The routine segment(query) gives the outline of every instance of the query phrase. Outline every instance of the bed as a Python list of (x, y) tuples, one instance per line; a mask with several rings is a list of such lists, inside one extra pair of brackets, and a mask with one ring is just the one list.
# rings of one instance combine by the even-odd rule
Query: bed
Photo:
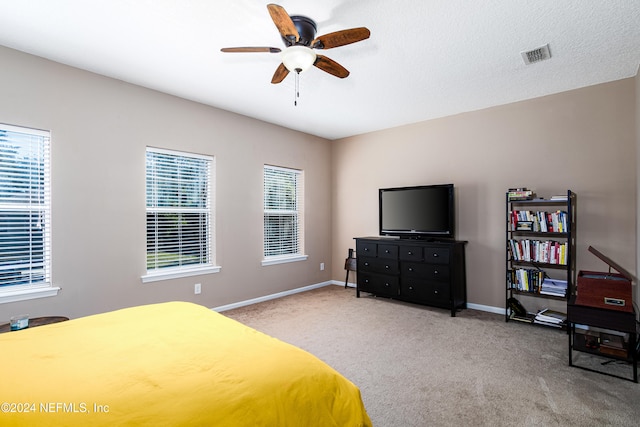
[(259, 332), (200, 305), (183, 302), (171, 302), (134, 307), (49, 325), (0, 334), (0, 405), (0, 426), (50, 425), (79, 426), (151, 425), (156, 426), (371, 426), (358, 388), (335, 370), (308, 352)]

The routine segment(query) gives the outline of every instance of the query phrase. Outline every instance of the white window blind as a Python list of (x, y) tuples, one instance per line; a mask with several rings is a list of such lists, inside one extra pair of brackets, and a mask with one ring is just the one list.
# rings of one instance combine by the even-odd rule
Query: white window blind
[(23, 288), (30, 288), (34, 285), (51, 287), (51, 268), (50, 159), (50, 136), (49, 132), (0, 124), (0, 292), (10, 289)]
[(264, 170), (264, 255), (265, 259), (277, 257), (292, 257), (303, 254), (303, 230), (302, 226), (303, 202), (303, 184), (302, 171), (265, 165)]
[(171, 270), (189, 270), (194, 268), (211, 266), (212, 262), (211, 234), (212, 230), (211, 197), (211, 179), (212, 157), (170, 151), (147, 147), (146, 158), (147, 273)]

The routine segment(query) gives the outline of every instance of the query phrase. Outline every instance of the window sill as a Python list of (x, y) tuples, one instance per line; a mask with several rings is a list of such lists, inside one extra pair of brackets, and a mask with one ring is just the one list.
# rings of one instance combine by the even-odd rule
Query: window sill
[(293, 262), (304, 261), (308, 259), (308, 255), (291, 255), (293, 256), (273, 257), (262, 260), (262, 266), (268, 266), (273, 265)]
[(22, 286), (16, 285), (18, 286), (12, 286), (10, 290), (5, 290), (0, 287), (0, 304), (27, 300), (47, 297), (56, 296), (61, 288), (57, 287), (44, 285), (40, 286), (28, 285)]
[(144, 283), (180, 278), (208, 274), (217, 273), (221, 271), (221, 266), (209, 266), (207, 267), (202, 267), (190, 269), (174, 269), (166, 271), (150, 273), (141, 277), (142, 282)]

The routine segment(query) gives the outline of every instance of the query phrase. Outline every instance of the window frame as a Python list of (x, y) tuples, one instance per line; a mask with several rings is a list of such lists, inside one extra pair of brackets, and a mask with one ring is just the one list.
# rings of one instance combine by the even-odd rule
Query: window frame
[[(304, 174), (302, 170), (271, 165), (265, 164), (263, 167), (263, 253), (262, 266), (266, 266), (307, 260), (308, 258), (304, 250)], [(267, 215), (277, 215), (277, 212), (282, 212), (282, 215), (294, 215), (296, 219), (295, 223), (296, 227), (295, 233), (296, 237), (296, 252), (287, 254), (266, 255), (270, 244), (267, 240), (267, 234), (266, 219)], [(295, 209), (267, 209), (267, 171), (272, 172), (290, 174), (295, 177)]]
[[(214, 214), (215, 164), (215, 157), (181, 151), (158, 148), (147, 146), (145, 152), (145, 236), (148, 236), (148, 213), (201, 213), (206, 208), (207, 213), (206, 238), (206, 250), (208, 261), (203, 263), (174, 266), (168, 266), (150, 269), (148, 267), (149, 245), (145, 244), (145, 273), (141, 278), (143, 283), (207, 274), (217, 273), (221, 270), (220, 266), (215, 265), (215, 218)], [(192, 159), (203, 160), (207, 162), (208, 176), (205, 207), (201, 208), (159, 208), (156, 200), (155, 206), (149, 206), (147, 194), (149, 190), (147, 184), (149, 177), (149, 170), (147, 166), (149, 153)]]
[[(40, 138), (34, 142), (25, 143), (17, 147), (32, 149), (27, 145), (36, 144), (42, 144), (37, 147), (37, 158), (41, 165), (36, 168), (29, 168), (30, 177), (35, 172), (43, 176), (42, 184), (37, 184), (42, 192), (41, 201), (33, 203), (29, 202), (24, 206), (18, 207), (14, 204), (8, 202), (4, 203), (0, 200), (0, 209), (13, 212), (37, 213), (43, 222), (42, 233), (42, 257), (43, 281), (32, 281), (33, 277), (29, 277), (29, 283), (19, 284), (11, 284), (0, 287), (0, 303), (6, 303), (53, 296), (57, 295), (61, 287), (53, 286), (52, 273), (51, 238), (52, 232), (51, 209), (51, 132), (37, 129), (0, 123), (0, 130), (10, 133), (26, 135), (30, 138)], [(12, 136), (8, 135), (7, 142), (19, 144), (19, 136)], [(29, 250), (29, 266), (33, 265), (34, 250)], [(29, 242), (33, 238), (33, 233), (29, 231)]]

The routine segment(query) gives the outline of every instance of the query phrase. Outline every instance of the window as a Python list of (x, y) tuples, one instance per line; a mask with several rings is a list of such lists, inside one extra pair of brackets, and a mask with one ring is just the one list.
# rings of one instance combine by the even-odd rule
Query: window
[(303, 176), (301, 171), (264, 165), (264, 258), (263, 265), (302, 260), (307, 258), (303, 253)]
[(211, 182), (213, 158), (211, 157), (152, 148), (147, 148), (146, 155), (146, 232), (147, 246), (146, 257), (147, 275), (142, 278), (144, 282), (220, 271), (218, 267), (213, 267), (212, 233)]
[(50, 136), (49, 132), (0, 124), (0, 302), (6, 302), (55, 295), (59, 289), (51, 285), (51, 247)]

